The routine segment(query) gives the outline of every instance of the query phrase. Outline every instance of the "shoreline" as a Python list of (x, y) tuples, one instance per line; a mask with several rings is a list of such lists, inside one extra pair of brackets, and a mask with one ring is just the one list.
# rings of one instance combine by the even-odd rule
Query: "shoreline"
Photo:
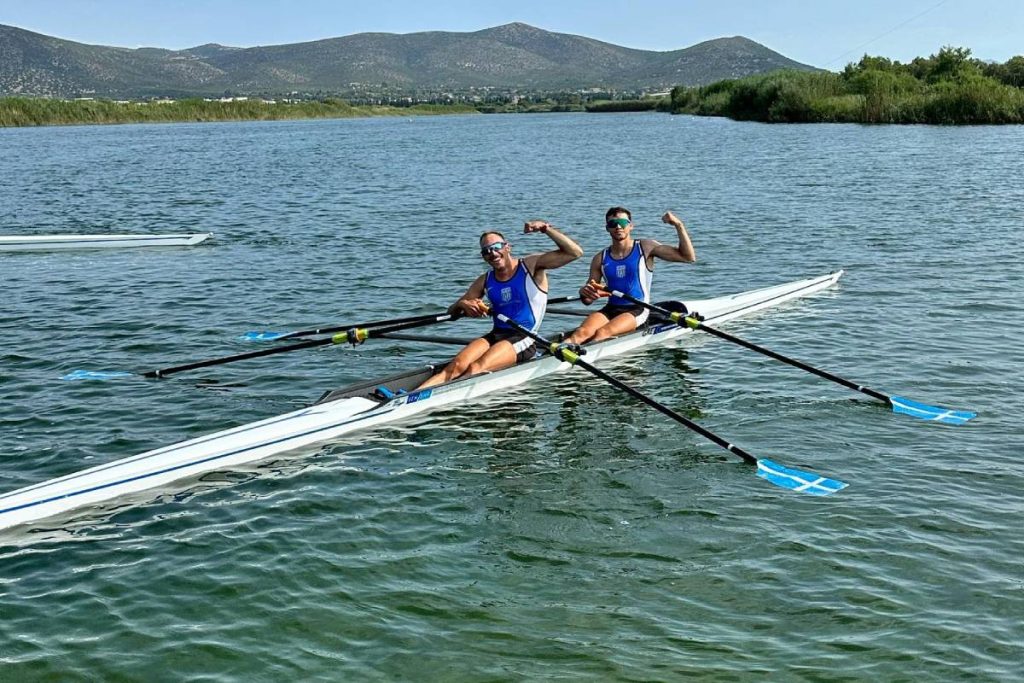
[(144, 102), (101, 100), (56, 100), (29, 98), (0, 98), (0, 128), (84, 125), (113, 125), (117, 124), (223, 122), (356, 118), (474, 114), (479, 111), (470, 105), (437, 105), (423, 104), (401, 107), (375, 105), (353, 106), (341, 100), (291, 102), (255, 100), (223, 102), (194, 99)]
[(1016, 57), (1003, 64), (986, 63), (970, 58), (970, 49), (946, 47), (928, 58), (917, 58), (908, 65), (878, 57), (865, 57), (838, 73), (824, 72), (779, 71), (736, 79), (724, 80), (701, 87), (675, 87), (670, 94), (672, 112), (702, 116), (724, 116), (734, 120), (770, 123), (832, 123), (963, 126), (968, 125), (1024, 125), (1024, 56)]

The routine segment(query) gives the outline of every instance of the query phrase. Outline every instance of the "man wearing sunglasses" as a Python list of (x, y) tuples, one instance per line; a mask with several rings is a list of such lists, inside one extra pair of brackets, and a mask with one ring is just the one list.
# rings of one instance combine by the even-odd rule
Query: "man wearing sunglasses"
[(683, 221), (669, 211), (662, 216), (662, 222), (674, 226), (678, 239), (677, 246), (664, 245), (652, 239), (634, 239), (631, 235), (633, 227), (630, 211), (622, 207), (612, 207), (606, 213), (606, 228), (611, 239), (611, 245), (597, 254), (591, 262), (589, 280), (579, 291), (581, 300), (588, 306), (601, 297), (610, 297), (608, 303), (600, 310), (590, 314), (565, 341), (577, 344), (601, 340), (631, 332), (644, 323), (649, 315), (649, 310), (627, 300), (610, 296), (611, 291), (619, 291), (649, 303), (655, 258), (673, 262), (695, 262), (696, 255)]
[[(450, 313), (458, 312), (471, 317), (485, 317), (493, 311), (503, 314), (528, 329), (535, 331), (539, 328), (546, 308), (548, 287), (547, 271), (564, 266), (583, 255), (583, 250), (573, 241), (546, 221), (528, 221), (524, 226), (523, 234), (544, 233), (555, 243), (557, 249), (520, 258), (512, 257), (510, 244), (501, 233), (494, 231), (483, 232), (479, 240), (481, 256), (491, 269), (477, 278), (458, 301), (449, 308)], [(532, 338), (495, 319), (493, 329), (487, 334), (474, 340), (464, 347), (446, 367), (418, 387), (422, 389), (483, 372), (503, 369), (535, 356), (535, 344)], [(484, 302), (485, 295), (491, 305)]]

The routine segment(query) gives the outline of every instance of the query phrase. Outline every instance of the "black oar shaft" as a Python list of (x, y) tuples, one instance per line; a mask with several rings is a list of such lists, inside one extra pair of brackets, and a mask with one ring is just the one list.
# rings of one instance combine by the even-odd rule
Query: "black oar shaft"
[[(146, 377), (159, 378), (186, 371), (299, 350), (332, 344), (339, 344), (354, 340), (350, 338), (351, 334), (358, 333), (358, 342), (371, 337), (377, 337), (393, 332), (443, 322), (455, 318), (451, 313), (441, 314), (430, 314), (397, 319), (371, 322), (356, 326), (339, 326), (289, 333), (287, 337), (303, 336), (318, 333), (342, 333), (329, 337), (309, 340), (292, 344), (184, 364), (150, 371), (141, 374)], [(578, 299), (578, 296), (566, 296), (550, 300), (550, 303), (562, 303)], [(381, 327), (373, 327), (384, 323), (391, 323)]]
[(543, 345), (548, 352), (558, 358), (575, 366), (582, 367), (601, 379), (606, 381), (683, 425), (698, 433), (714, 443), (740, 457), (749, 464), (756, 465), (758, 461), (756, 457), (722, 438), (622, 381), (611, 376), (587, 362), (582, 360), (577, 353), (552, 342), (503, 315), (497, 315), (499, 319)]
[(378, 327), (384, 325), (402, 324), (415, 321), (431, 319), (439, 315), (435, 313), (392, 319), (388, 319), (359, 323), (351, 325), (343, 325), (290, 332), (280, 335), (277, 340), (287, 339), (304, 336), (311, 336), (331, 333), (343, 331), (355, 328), (361, 328)]
[(756, 457), (739, 447), (734, 445), (698, 424), (639, 391), (627, 384), (609, 375), (600, 369), (581, 359), (576, 359), (572, 364), (583, 368), (657, 410), (663, 414), (703, 436), (717, 445), (737, 455), (751, 465), (756, 465), (758, 461)]
[(332, 344), (340, 344), (348, 342), (359, 343), (371, 337), (377, 337), (392, 332), (444, 322), (453, 319), (453, 315), (445, 313), (403, 323), (373, 329), (361, 328), (352, 328), (330, 337), (320, 338), (278, 347), (206, 360), (150, 371), (142, 374), (147, 377), (159, 378), (189, 370), (235, 362), (265, 356)]
[(766, 348), (724, 332), (716, 328), (710, 327), (701, 322), (696, 327), (700, 330), (757, 352), (789, 365), (793, 366), (852, 389), (887, 403), (890, 402), (890, 397), (882, 393), (855, 383), (826, 371), (816, 368), (796, 359), (788, 357)]
[(185, 371), (206, 367), (225, 364), (254, 358), (282, 353), (324, 345), (332, 343), (332, 338), (305, 341), (294, 344), (238, 354), (230, 356), (211, 359), (154, 370), (143, 373), (144, 377), (159, 378)]
[(616, 291), (613, 295), (625, 299), (666, 316), (680, 325), (703, 331), (772, 358), (789, 365), (811, 373), (887, 403), (891, 403), (890, 397), (885, 394), (812, 366), (793, 358), (789, 357), (707, 325), (697, 318), (671, 311), (659, 306), (645, 302), (630, 295)]
[[(352, 325), (341, 325), (286, 333), (276, 337), (276, 341), (298, 337), (339, 332), (355, 328), (367, 328), (415, 322), (422, 320), (431, 320), (441, 314), (433, 313), (403, 318), (389, 319), (360, 323)], [(548, 300), (549, 305), (569, 302), (580, 299), (577, 295), (558, 297)]]

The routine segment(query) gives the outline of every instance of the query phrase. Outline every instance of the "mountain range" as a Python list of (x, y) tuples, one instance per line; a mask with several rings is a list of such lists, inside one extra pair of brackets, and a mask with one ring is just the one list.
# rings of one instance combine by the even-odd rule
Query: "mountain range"
[(242, 48), (209, 44), (183, 50), (109, 47), (83, 44), (0, 24), (0, 96), (80, 97), (85, 96), (118, 98), (303, 93), (346, 95), (377, 90), (401, 92), (484, 89), (520, 89), (536, 91), (558, 91), (591, 89), (658, 90), (678, 85), (698, 85), (780, 69), (816, 70), (744, 37), (717, 38), (682, 49), (663, 52), (632, 49), (576, 35), (551, 32), (521, 23), (513, 23), (473, 32), (363, 33), (302, 43)]

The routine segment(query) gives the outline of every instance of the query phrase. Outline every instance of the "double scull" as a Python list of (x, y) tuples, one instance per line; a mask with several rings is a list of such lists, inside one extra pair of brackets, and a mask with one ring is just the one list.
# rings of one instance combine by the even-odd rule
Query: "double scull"
[[(400, 420), (416, 414), (510, 388), (570, 369), (571, 365), (549, 354), (518, 365), (422, 390), (414, 389), (436, 369), (428, 366), (325, 393), (313, 406), (157, 449), (0, 495), (0, 529), (23, 524), (160, 486), (215, 470), (225, 470), (270, 456), (327, 442), (349, 433)], [(725, 296), (662, 305), (670, 308), (700, 313), (707, 322), (717, 324), (761, 311), (833, 286), (842, 274), (841, 270), (830, 274)], [(653, 316), (647, 325), (636, 332), (587, 346), (587, 363), (680, 339), (693, 331), (663, 317)]]

